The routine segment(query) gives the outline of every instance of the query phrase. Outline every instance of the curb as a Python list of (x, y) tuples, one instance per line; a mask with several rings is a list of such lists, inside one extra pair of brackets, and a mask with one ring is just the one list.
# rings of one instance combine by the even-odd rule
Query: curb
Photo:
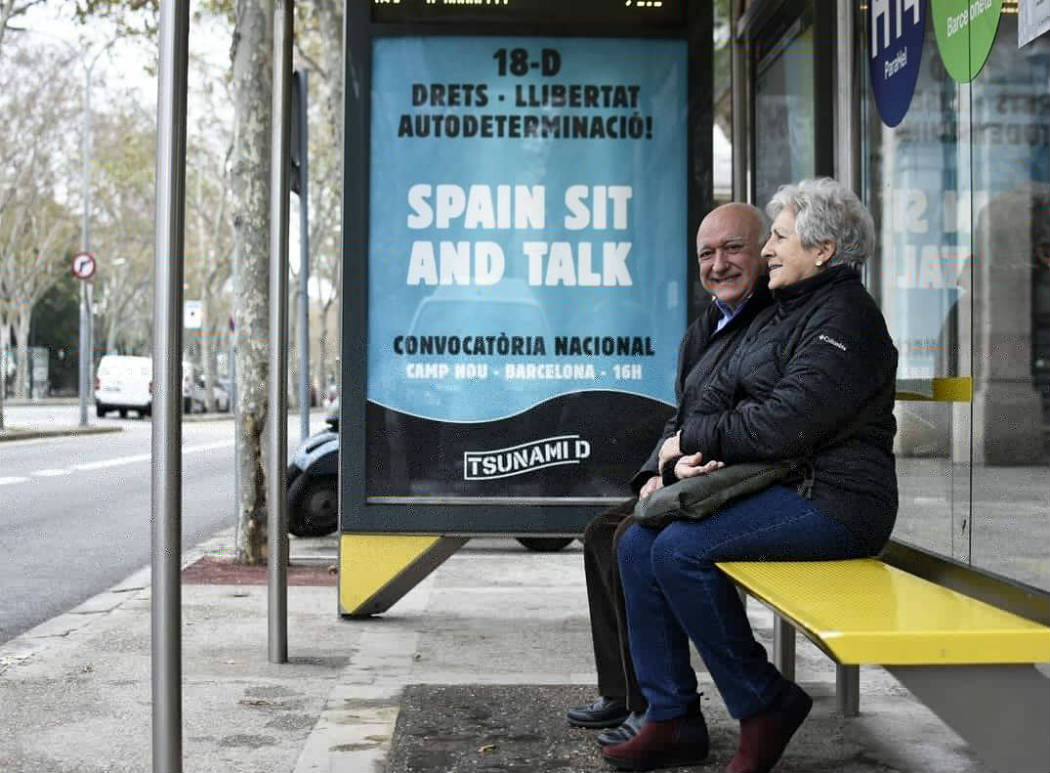
[(78, 405), (80, 400), (76, 397), (64, 397), (52, 398), (52, 397), (33, 399), (17, 399), (8, 397), (4, 401), (4, 406), (23, 407), (42, 407), (64, 405)]
[(46, 429), (42, 428), (26, 429), (11, 428), (0, 431), (0, 442), (56, 437), (90, 435), (114, 433), (123, 431), (123, 427), (115, 426), (89, 426), (87, 427), (63, 427)]

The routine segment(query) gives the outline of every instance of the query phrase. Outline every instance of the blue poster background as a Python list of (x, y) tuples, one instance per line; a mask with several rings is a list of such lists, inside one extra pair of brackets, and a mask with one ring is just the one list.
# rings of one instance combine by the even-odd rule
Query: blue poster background
[[(373, 44), (369, 266), (368, 401), (400, 413), (445, 422), (483, 422), (514, 416), (560, 395), (599, 389), (634, 394), (672, 405), (677, 348), (686, 324), (686, 272), (692, 249), (687, 236), (686, 149), (686, 43), (679, 41), (613, 39), (409, 37), (378, 39)], [(566, 192), (577, 185), (590, 214), (587, 228), (567, 228)], [(546, 126), (564, 136), (525, 136), (522, 122), (514, 132), (513, 117), (568, 118)], [(470, 276), (441, 269), (442, 250), (469, 257)], [(516, 224), (515, 186), (527, 186), (533, 220)], [(544, 87), (563, 86), (567, 103), (575, 92), (579, 105), (543, 103)], [(480, 283), (474, 271), (478, 253), (491, 256), (493, 242), (504, 257), (502, 274), (486, 256)], [(452, 210), (447, 223), (438, 223), (439, 185)], [(462, 136), (470, 116), (478, 135), (485, 115), (490, 136)], [(595, 225), (597, 199), (606, 199), (606, 223)], [(456, 192), (460, 191), (476, 221), (469, 228)], [(548, 245), (540, 258), (525, 254), (534, 241)], [(498, 345), (516, 339), (525, 347), (513, 353)], [(582, 347), (556, 354), (557, 339)], [(611, 340), (620, 353), (601, 354)], [(611, 249), (609, 264), (603, 273), (603, 254)], [(543, 208), (534, 203), (542, 186)], [(580, 255), (589, 246), (589, 266)]]

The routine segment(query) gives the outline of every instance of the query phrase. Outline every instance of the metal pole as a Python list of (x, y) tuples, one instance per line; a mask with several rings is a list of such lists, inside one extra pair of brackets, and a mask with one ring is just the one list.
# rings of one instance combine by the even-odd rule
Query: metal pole
[[(84, 92), (82, 101), (83, 111), (82, 158), (82, 228), (81, 251), (90, 252), (90, 171), (89, 167), (91, 123), (90, 112), (91, 66), (85, 66)], [(88, 306), (89, 300), (85, 282), (81, 281), (80, 298), (81, 304), (79, 326), (79, 394), (80, 426), (88, 426), (88, 413), (89, 383), (91, 379), (90, 326), (90, 310)]]
[(88, 366), (87, 379), (88, 401), (89, 406), (94, 403), (94, 380), (93, 376), (94, 370), (94, 353), (95, 349), (94, 322), (93, 277), (85, 282), (87, 290), (87, 314)]
[(287, 355), (288, 303), (288, 255), (290, 174), (290, 124), (292, 37), (292, 0), (275, 0), (274, 35), (271, 168), (270, 297), (269, 397), (268, 416), (270, 449), (267, 499), (268, 521), (268, 653), (270, 663), (287, 663), (287, 567), (288, 553), (286, 492), (288, 359)]
[(87, 299), (86, 282), (80, 280), (79, 350), (78, 379), (79, 404), (80, 410), (80, 426), (88, 426), (87, 382), (90, 377), (90, 370), (88, 352), (88, 338)]
[(746, 38), (738, 37), (738, 23), (740, 15), (740, 2), (730, 2), (730, 44), (732, 115), (731, 141), (732, 145), (733, 199), (741, 202), (750, 201), (751, 193), (749, 187), (749, 144), (748, 139), (749, 121), (747, 93), (748, 55)]
[(836, 178), (856, 193), (861, 193), (860, 142), (860, 105), (861, 101), (860, 74), (856, 61), (856, 47), (858, 38), (855, 32), (856, 18), (854, 0), (836, 0), (836, 23), (838, 31), (836, 38), (836, 84), (835, 107)]
[(7, 330), (5, 326), (0, 326), (0, 430), (5, 429), (4, 418), (4, 403), (6, 395), (7, 347)]
[(152, 581), (151, 629), (153, 773), (182, 773), (181, 638), (181, 406), (183, 306), (183, 251), (185, 204), (186, 108), (189, 1), (172, 0), (160, 4), (160, 31), (156, 157), (156, 211), (153, 358), (152, 456), (151, 473)]
[(300, 430), (301, 440), (305, 441), (310, 435), (310, 382), (309, 369), (310, 363), (309, 340), (309, 297), (308, 292), (309, 270), (308, 175), (307, 71), (303, 68), (299, 73), (299, 114), (292, 119), (298, 121), (299, 191), (300, 271), (299, 367), (300, 373)]
[[(239, 508), (241, 499), (240, 470), (239, 462), (240, 458), (241, 439), (240, 424), (238, 409), (237, 375), (236, 364), (237, 347), (236, 342), (236, 325), (234, 321), (230, 336), (229, 373), (230, 377), (230, 393), (229, 408), (234, 421), (235, 438), (233, 463), (234, 477), (234, 524), (236, 528), (240, 518)], [(240, 530), (234, 529), (239, 540)], [(236, 261), (233, 268), (236, 273)], [(235, 278), (233, 286), (237, 286)], [(239, 543), (236, 549), (240, 549)]]
[[(84, 182), (83, 251), (90, 252), (91, 237), (90, 222), (91, 200), (91, 179), (90, 160), (93, 154), (93, 125), (91, 105), (91, 73), (99, 57), (108, 49), (108, 45), (97, 53), (85, 69), (85, 128), (83, 170)], [(93, 278), (86, 281), (86, 300), (87, 304), (86, 317), (87, 348), (86, 401), (88, 406), (93, 402), (94, 392), (93, 370), (94, 336)]]

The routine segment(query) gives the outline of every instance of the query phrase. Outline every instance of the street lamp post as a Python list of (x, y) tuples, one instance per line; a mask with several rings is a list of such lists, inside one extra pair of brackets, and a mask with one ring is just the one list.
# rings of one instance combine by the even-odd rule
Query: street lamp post
[[(93, 395), (92, 369), (93, 359), (93, 286), (89, 280), (81, 284), (79, 332), (79, 392), (80, 426), (88, 426), (88, 407)], [(84, 67), (84, 76), (82, 159), (82, 192), (83, 200), (81, 252), (90, 253), (90, 240), (91, 184), (90, 165), (92, 146), (91, 77), (94, 67), (103, 53), (107, 51), (114, 41), (110, 41), (94, 55)]]

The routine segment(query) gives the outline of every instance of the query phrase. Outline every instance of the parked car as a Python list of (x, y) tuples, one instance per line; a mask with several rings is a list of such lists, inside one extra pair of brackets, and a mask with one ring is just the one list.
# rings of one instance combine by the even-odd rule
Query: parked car
[(101, 419), (112, 411), (117, 411), (121, 418), (126, 418), (129, 410), (134, 410), (142, 417), (150, 415), (152, 404), (152, 362), (151, 357), (106, 355), (100, 359), (95, 378), (95, 395), (96, 415)]
[[(208, 391), (205, 378), (197, 372), (194, 376), (193, 386), (190, 391), (190, 412), (197, 412), (204, 413), (208, 411)], [(212, 393), (216, 412), (228, 412), (230, 407), (228, 386), (224, 388), (222, 379), (216, 379)]]
[(205, 392), (204, 379), (199, 369), (190, 362), (184, 361), (182, 373), (183, 411), (186, 414), (206, 412)]
[(215, 384), (215, 390), (216, 410), (220, 412), (229, 412), (232, 408), (232, 387), (231, 380), (227, 378), (217, 378)]
[[(95, 393), (96, 415), (101, 418), (114, 411), (118, 412), (121, 418), (126, 418), (129, 411), (136, 411), (141, 418), (151, 415), (153, 399), (152, 362), (151, 357), (116, 355), (105, 355), (100, 359), (95, 378)], [(204, 411), (203, 390), (198, 384), (202, 384), (195, 367), (189, 361), (183, 361), (182, 388), (183, 412)]]
[[(293, 456), (287, 472), (289, 532), (297, 537), (318, 537), (334, 532), (338, 526), (338, 498), (339, 402), (334, 402), (326, 418), (327, 429), (308, 437), (299, 447)], [(561, 550), (572, 542), (573, 538), (557, 537), (523, 537), (516, 540), (529, 550), (547, 552)]]

